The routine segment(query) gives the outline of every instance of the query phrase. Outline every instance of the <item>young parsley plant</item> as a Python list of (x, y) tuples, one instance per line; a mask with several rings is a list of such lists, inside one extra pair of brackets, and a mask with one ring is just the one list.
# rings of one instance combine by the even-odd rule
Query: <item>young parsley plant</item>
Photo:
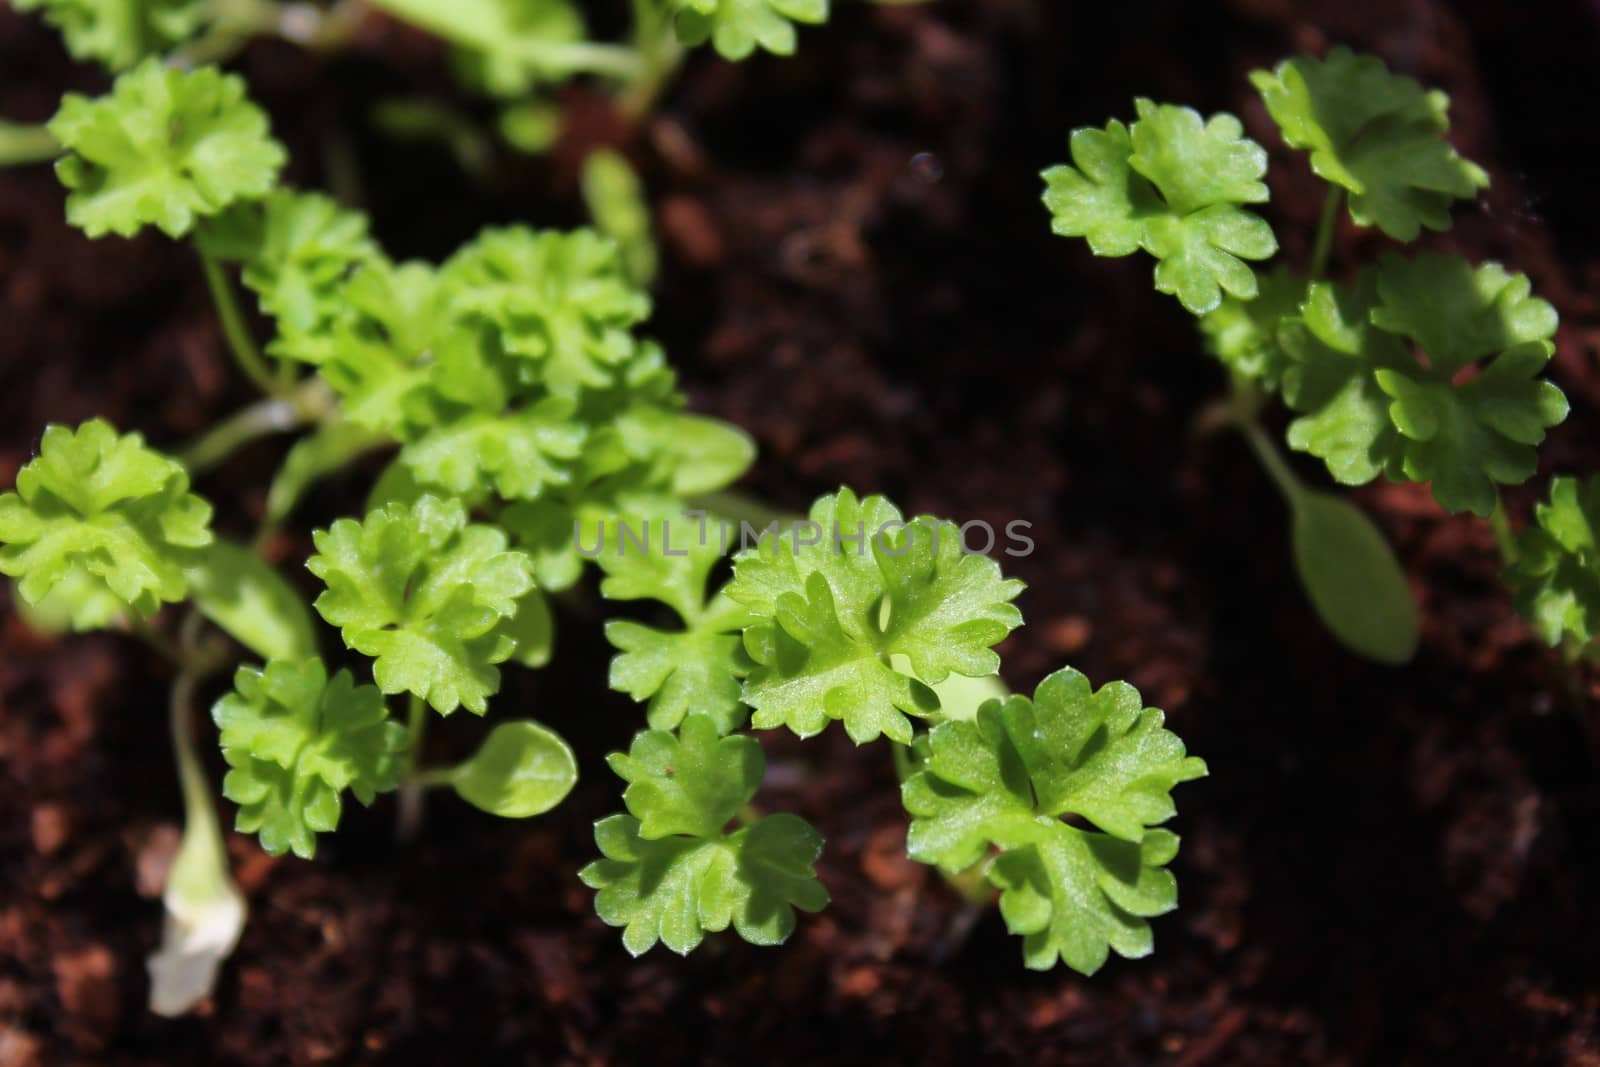
[(1353, 222), (1404, 243), (1450, 226), (1450, 205), (1474, 198), (1488, 183), (1487, 174), (1448, 144), (1448, 97), (1390, 71), (1380, 60), (1335, 47), (1324, 59), (1299, 57), (1251, 76), (1286, 144), (1309, 153), (1311, 169), (1328, 184), (1325, 211), (1304, 270), (1280, 264), (1258, 277), (1252, 262), (1270, 258), (1278, 246), (1267, 223), (1244, 207), (1267, 201), (1266, 154), (1228, 114), (1207, 120), (1187, 109), (1136, 101), (1137, 121), (1072, 134), (1072, 164), (1045, 171), (1045, 199), (1057, 234), (1085, 237), (1097, 255), (1124, 256), (1142, 249), (1157, 259), (1156, 289), (1176, 295), (1198, 319), (1206, 347), (1229, 371), (1234, 392), (1209, 418), (1239, 428), (1290, 505), (1296, 565), (1311, 602), (1334, 635), (1356, 652), (1390, 664), (1410, 659), (1418, 642), (1415, 609), (1397, 560), (1372, 522), (1338, 497), (1306, 487), (1282, 458), (1259, 422), (1264, 397), (1278, 391), (1295, 415), (1286, 435), (1291, 448), (1321, 458), (1335, 482), (1355, 487), (1378, 478), (1429, 484), (1440, 507), (1505, 522), (1498, 487), (1521, 484), (1535, 473), (1540, 441), (1569, 411), (1561, 389), (1541, 376), (1554, 352), (1556, 311), (1532, 294), (1528, 279), (1493, 263), (1475, 265), (1458, 256), (1388, 252), (1344, 283), (1325, 277), (1342, 207)]

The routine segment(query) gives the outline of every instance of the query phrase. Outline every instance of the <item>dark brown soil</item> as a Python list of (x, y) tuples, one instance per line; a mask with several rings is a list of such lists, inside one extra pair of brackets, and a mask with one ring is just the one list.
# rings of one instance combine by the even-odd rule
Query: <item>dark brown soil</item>
[[(844, 482), (942, 515), (1033, 522), (1038, 552), (1014, 563), (1029, 624), (1006, 645), (1008, 681), (1027, 688), (1061, 663), (1139, 685), (1213, 771), (1180, 791), (1182, 909), (1159, 922), (1153, 958), (1113, 962), (1094, 978), (1031, 972), (993, 913), (961, 940), (959, 898), (902, 853), (904, 824), (886, 751), (829, 735), (805, 745), (772, 735), (766, 806), (799, 811), (828, 834), (822, 873), (835, 902), (779, 950), (719, 938), (685, 961), (660, 950), (633, 962), (574, 875), (593, 853), (590, 823), (619, 804), (602, 758), (640, 727), (639, 710), (603, 687), (608, 650), (582, 606), (565, 616), (558, 666), (513, 678), (497, 707), (546, 719), (573, 739), (585, 775), (570, 802), (541, 820), (498, 822), (439, 796), (415, 846), (393, 845), (391, 803), (352, 812), (313, 863), (265, 858), (245, 837), (229, 841), (252, 918), (214, 1000), (200, 1016), (166, 1022), (146, 1013), (143, 959), (159, 939), (158, 869), (174, 843), (180, 804), (163, 726), (164, 668), (117, 636), (42, 641), (6, 613), (0, 667), (0, 1064), (989, 1062), (1084, 1064), (1600, 1064), (1599, 776), (1558, 670), (1509, 611), (1487, 527), (1437, 512), (1423, 489), (1379, 486), (1356, 494), (1395, 538), (1425, 612), (1423, 652), (1400, 671), (1363, 664), (1329, 643), (1294, 586), (1279, 501), (1237, 440), (1192, 436), (1190, 418), (1221, 386), (1180, 307), (1149, 289), (1147, 261), (1099, 261), (1047, 232), (1036, 172), (1063, 157), (1069, 128), (1129, 113), (1135, 94), (1239, 111), (1263, 143), (1277, 145), (1244, 74), (1289, 52), (1344, 40), (1452, 92), (1460, 146), (1494, 174), (1494, 191), (1437, 244), (1524, 269), (1564, 316), (1554, 375), (1574, 407), (1543, 453), (1546, 473), (1600, 467), (1592, 420), (1600, 403), (1600, 235), (1591, 107), (1600, 13), (1590, 2), (946, 0), (907, 8), (848, 3), (787, 62), (695, 59), (649, 128), (628, 141), (654, 196), (667, 257), (655, 321), (699, 408), (745, 425), (763, 445), (751, 489), (792, 508)], [(0, 482), (25, 461), (44, 423), (104, 414), (165, 445), (248, 399), (226, 361), (198, 274), (186, 251), (156, 239), (90, 243), (64, 225), (56, 181), (38, 167), (0, 176)], [(590, 142), (628, 138), (593, 97), (570, 93), (575, 129), (550, 163), (503, 161), (489, 187), (473, 185), (435, 148), (388, 144), (365, 123), (371, 101), (398, 92), (449, 90), (435, 47), (376, 23), (353, 53), (320, 62), (272, 43), (254, 46), (240, 64), (294, 149), (297, 181), (324, 185), (334, 158), (353, 157), (381, 237), (399, 255), (440, 255), (488, 221), (577, 222), (573, 164)], [(44, 118), (63, 88), (102, 85), (93, 70), (68, 67), (52, 34), (0, 12), (0, 115)], [(281, 444), (256, 445), (203, 485), (228, 529), (245, 530)], [(1290, 257), (1303, 257), (1320, 197), (1301, 160), (1276, 153), (1273, 212)], [(360, 506), (358, 480), (320, 489), (304, 514), (318, 524)], [(481, 726), (458, 715), (433, 737), (439, 759), (472, 743)], [(1348, 231), (1338, 251), (1346, 265), (1377, 243)], [(1519, 519), (1541, 490), (1536, 482), (1510, 495)], [(292, 571), (304, 544), (277, 546)]]

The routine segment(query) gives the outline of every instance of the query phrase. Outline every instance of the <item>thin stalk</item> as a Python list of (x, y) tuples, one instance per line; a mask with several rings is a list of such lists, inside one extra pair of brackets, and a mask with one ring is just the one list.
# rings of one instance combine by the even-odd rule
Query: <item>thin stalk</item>
[(694, 507), (731, 522), (747, 524), (760, 530), (774, 523), (785, 525), (802, 520), (804, 515), (786, 511), (757, 498), (737, 491), (723, 490), (699, 495), (689, 501)]
[(1257, 421), (1250, 419), (1237, 419), (1234, 424), (1289, 505), (1293, 507), (1303, 491), (1302, 483), (1290, 468), (1285, 458)]
[(633, 0), (632, 6), (634, 27), (633, 34), (634, 47), (641, 58), (641, 70), (625, 87), (619, 98), (619, 110), (631, 121), (637, 122), (652, 110), (682, 62), (684, 51), (671, 28), (668, 15), (659, 0)]
[(1339, 215), (1343, 203), (1344, 189), (1339, 186), (1332, 186), (1327, 194), (1316, 234), (1308, 273), (1310, 278), (1319, 279), (1325, 274), (1330, 258)]
[(214, 256), (196, 243), (195, 247), (201, 262), (206, 281), (230, 348), (241, 369), (260, 390), (270, 396), (281, 396), (285, 391), (269, 370), (247, 326), (232, 286), (225, 274), (221, 264)]
[(1503, 563), (1509, 565), (1515, 562), (1517, 555), (1516, 540), (1505, 507), (1503, 498), (1497, 495), (1495, 506), (1489, 519)]
[(406, 766), (399, 795), (396, 834), (397, 841), (404, 843), (413, 840), (420, 829), (424, 812), (424, 791), (428, 783), (419, 771), (427, 724), (427, 706), (420, 696), (411, 693), (409, 700), (407, 732), (408, 736)]
[(179, 672), (173, 684), (169, 706), (169, 726), (185, 809), (185, 837), (194, 836), (207, 851), (220, 858), (225, 854), (224, 846), (210, 784), (194, 747), (193, 734), (193, 701), (195, 690), (203, 672), (192, 667)]
[(903, 784), (916, 771), (910, 756), (910, 747), (891, 742), (890, 746), (897, 780)]
[(517, 50), (518, 55), (547, 68), (630, 80), (640, 76), (644, 63), (639, 53), (632, 48), (625, 46), (590, 42), (556, 43), (529, 40), (520, 44)]
[(48, 161), (59, 155), (62, 149), (60, 144), (44, 125), (21, 124), (0, 120), (0, 167), (20, 166)]
[(179, 459), (193, 475), (197, 475), (221, 463), (241, 447), (262, 437), (292, 430), (302, 425), (301, 413), (290, 400), (272, 397), (254, 403), (218, 423), (179, 453)]

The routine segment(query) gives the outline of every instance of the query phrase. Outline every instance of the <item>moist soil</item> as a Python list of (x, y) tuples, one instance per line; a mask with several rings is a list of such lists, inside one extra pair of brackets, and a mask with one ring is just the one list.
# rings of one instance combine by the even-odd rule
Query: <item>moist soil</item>
[[(374, 17), (348, 52), (323, 58), (262, 41), (237, 60), (293, 152), (292, 180), (360, 196), (393, 255), (440, 257), (489, 222), (578, 223), (577, 162), (598, 143), (629, 151), (648, 183), (665, 256), (653, 322), (698, 409), (743, 425), (762, 446), (748, 490), (791, 510), (844, 483), (947, 517), (1032, 522), (1033, 555), (1009, 560), (1029, 623), (1004, 645), (1007, 682), (1024, 690), (1065, 662), (1099, 682), (1126, 677), (1210, 765), (1211, 777), (1179, 790), (1181, 909), (1157, 922), (1154, 956), (1110, 963), (1094, 977), (1026, 971), (1016, 939), (903, 853), (905, 823), (886, 750), (853, 747), (838, 729), (804, 745), (773, 732), (761, 806), (800, 813), (828, 837), (820, 871), (834, 902), (776, 950), (716, 937), (686, 960), (659, 949), (633, 961), (574, 875), (594, 853), (591, 822), (619, 806), (619, 786), (602, 761), (642, 726), (639, 708), (605, 689), (604, 610), (590, 588), (563, 604), (556, 665), (509, 675), (495, 712), (538, 715), (570, 737), (583, 775), (567, 804), (533, 821), (497, 821), (439, 794), (413, 844), (395, 844), (393, 800), (351, 810), (312, 862), (269, 858), (242, 835), (228, 841), (251, 919), (211, 1001), (179, 1021), (147, 1014), (144, 960), (160, 938), (159, 881), (177, 840), (180, 803), (163, 718), (167, 669), (115, 634), (45, 640), (4, 610), (0, 672), (0, 1064), (569, 1063), (1600, 1064), (1600, 871), (1593, 679), (1570, 680), (1511, 612), (1486, 524), (1440, 513), (1423, 487), (1376, 485), (1353, 494), (1395, 541), (1423, 613), (1422, 651), (1401, 670), (1369, 665), (1336, 648), (1311, 615), (1292, 577), (1282, 504), (1236, 437), (1196, 433), (1193, 419), (1223, 386), (1181, 307), (1151, 289), (1147, 259), (1104, 260), (1049, 234), (1037, 172), (1064, 157), (1069, 129), (1131, 114), (1134, 95), (1234, 111), (1274, 154), (1271, 213), (1290, 261), (1303, 263), (1322, 196), (1303, 159), (1283, 151), (1245, 75), (1288, 54), (1344, 41), (1452, 94), (1457, 145), (1492, 173), (1493, 189), (1425, 244), (1524, 270), (1563, 316), (1553, 375), (1573, 404), (1541, 453), (1541, 478), (1507, 495), (1520, 524), (1551, 473), (1598, 469), (1600, 218), (1590, 206), (1598, 175), (1585, 163), (1600, 8), (1577, 0), (1100, 3), (944, 0), (915, 7), (847, 3), (788, 60), (693, 57), (651, 121), (632, 130), (591, 90), (566, 91), (567, 133), (543, 161), (504, 155), (473, 179), (436, 145), (396, 143), (369, 121), (378, 100), (436, 92), (468, 108), (433, 41)], [(8, 485), (47, 423), (103, 415), (172, 447), (250, 398), (228, 361), (191, 253), (158, 238), (90, 242), (64, 225), (59, 185), (39, 166), (0, 173), (0, 472)], [(66, 60), (54, 35), (9, 10), (0, 13), (0, 115), (38, 121), (68, 87), (98, 92), (104, 76)], [(202, 481), (224, 532), (249, 533), (283, 442), (260, 442)], [(359, 509), (369, 469), (321, 486), (302, 509), (302, 530)], [(468, 751), (483, 725), (459, 714), (432, 731), (431, 759)], [(1346, 226), (1335, 249), (1340, 272), (1384, 246)], [(303, 532), (269, 547), (308, 590)]]

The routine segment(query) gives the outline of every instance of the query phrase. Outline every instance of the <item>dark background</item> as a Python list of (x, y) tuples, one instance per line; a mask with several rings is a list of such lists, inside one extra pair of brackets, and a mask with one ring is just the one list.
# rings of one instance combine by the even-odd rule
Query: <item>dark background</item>
[[(1271, 214), (1290, 262), (1303, 262), (1322, 195), (1300, 156), (1284, 152), (1245, 74), (1295, 52), (1345, 42), (1452, 93), (1457, 146), (1492, 172), (1493, 190), (1425, 244), (1526, 271), (1564, 318), (1552, 374), (1574, 406), (1542, 451), (1541, 477), (1508, 495), (1520, 524), (1551, 473), (1596, 470), (1597, 233), (1594, 105), (1600, 5), (1579, 2), (958, 0), (881, 10), (843, 0), (827, 28), (804, 31), (796, 58), (731, 65), (697, 54), (652, 123), (630, 133), (592, 92), (568, 92), (569, 131), (549, 161), (499, 160), (487, 185), (468, 179), (439, 149), (388, 142), (367, 121), (372, 102), (401, 92), (458, 94), (431, 40), (375, 20), (349, 53), (323, 60), (265, 41), (237, 61), (291, 149), (294, 181), (322, 187), (343, 160), (392, 255), (441, 257), (487, 222), (579, 223), (575, 167), (595, 143), (626, 146), (649, 183), (666, 258), (653, 322), (698, 408), (744, 425), (763, 446), (749, 489), (792, 509), (844, 482), (944, 516), (1032, 521), (1039, 551), (1007, 568), (1027, 581), (1024, 627), (1005, 646), (1007, 681), (1023, 689), (1063, 663), (1138, 685), (1213, 772), (1178, 791), (1180, 911), (1157, 921), (1154, 957), (1109, 963), (1096, 977), (1029, 973), (995, 913), (961, 937), (961, 902), (932, 872), (903, 858), (904, 822), (886, 749), (854, 749), (837, 729), (806, 745), (772, 734), (764, 806), (802, 813), (829, 837), (821, 871), (835, 902), (777, 950), (717, 937), (685, 961), (661, 949), (632, 962), (574, 874), (594, 853), (589, 824), (621, 803), (602, 758), (641, 726), (640, 709), (605, 689), (604, 604), (581, 600), (561, 615), (557, 665), (510, 674), (492, 713), (540, 716), (574, 741), (584, 777), (564, 807), (531, 822), (501, 822), (436, 796), (421, 841), (394, 847), (392, 801), (348, 812), (313, 863), (271, 859), (237, 835), (229, 845), (252, 916), (207, 1010), (177, 1022), (147, 1015), (143, 960), (159, 939), (158, 870), (175, 843), (180, 804), (164, 727), (164, 667), (114, 635), (47, 642), (5, 612), (0, 650), (0, 1063), (841, 1062), (1163, 1064), (1600, 1064), (1600, 940), (1594, 921), (1600, 789), (1584, 704), (1510, 610), (1487, 526), (1438, 512), (1424, 487), (1375, 485), (1354, 494), (1395, 540), (1423, 609), (1423, 649), (1410, 667), (1384, 670), (1345, 655), (1323, 634), (1294, 584), (1281, 504), (1236, 438), (1195, 436), (1190, 419), (1223, 385), (1180, 306), (1151, 290), (1148, 259), (1105, 261), (1048, 234), (1037, 171), (1064, 158), (1069, 128), (1131, 115), (1134, 95), (1235, 111), (1273, 154)], [(101, 414), (173, 447), (250, 396), (229, 365), (191, 253), (156, 237), (90, 242), (62, 222), (62, 193), (46, 167), (0, 173), (0, 474), (7, 485), (47, 423)], [(39, 121), (68, 87), (99, 92), (104, 76), (67, 62), (53, 33), (0, 10), (0, 115)], [(225, 531), (248, 531), (283, 443), (263, 442), (200, 483)], [(360, 508), (360, 476), (324, 485), (273, 553), (303, 583), (304, 530)], [(439, 760), (470, 747), (483, 727), (458, 714), (431, 737)], [(1386, 242), (1345, 227), (1335, 270), (1378, 254)]]

